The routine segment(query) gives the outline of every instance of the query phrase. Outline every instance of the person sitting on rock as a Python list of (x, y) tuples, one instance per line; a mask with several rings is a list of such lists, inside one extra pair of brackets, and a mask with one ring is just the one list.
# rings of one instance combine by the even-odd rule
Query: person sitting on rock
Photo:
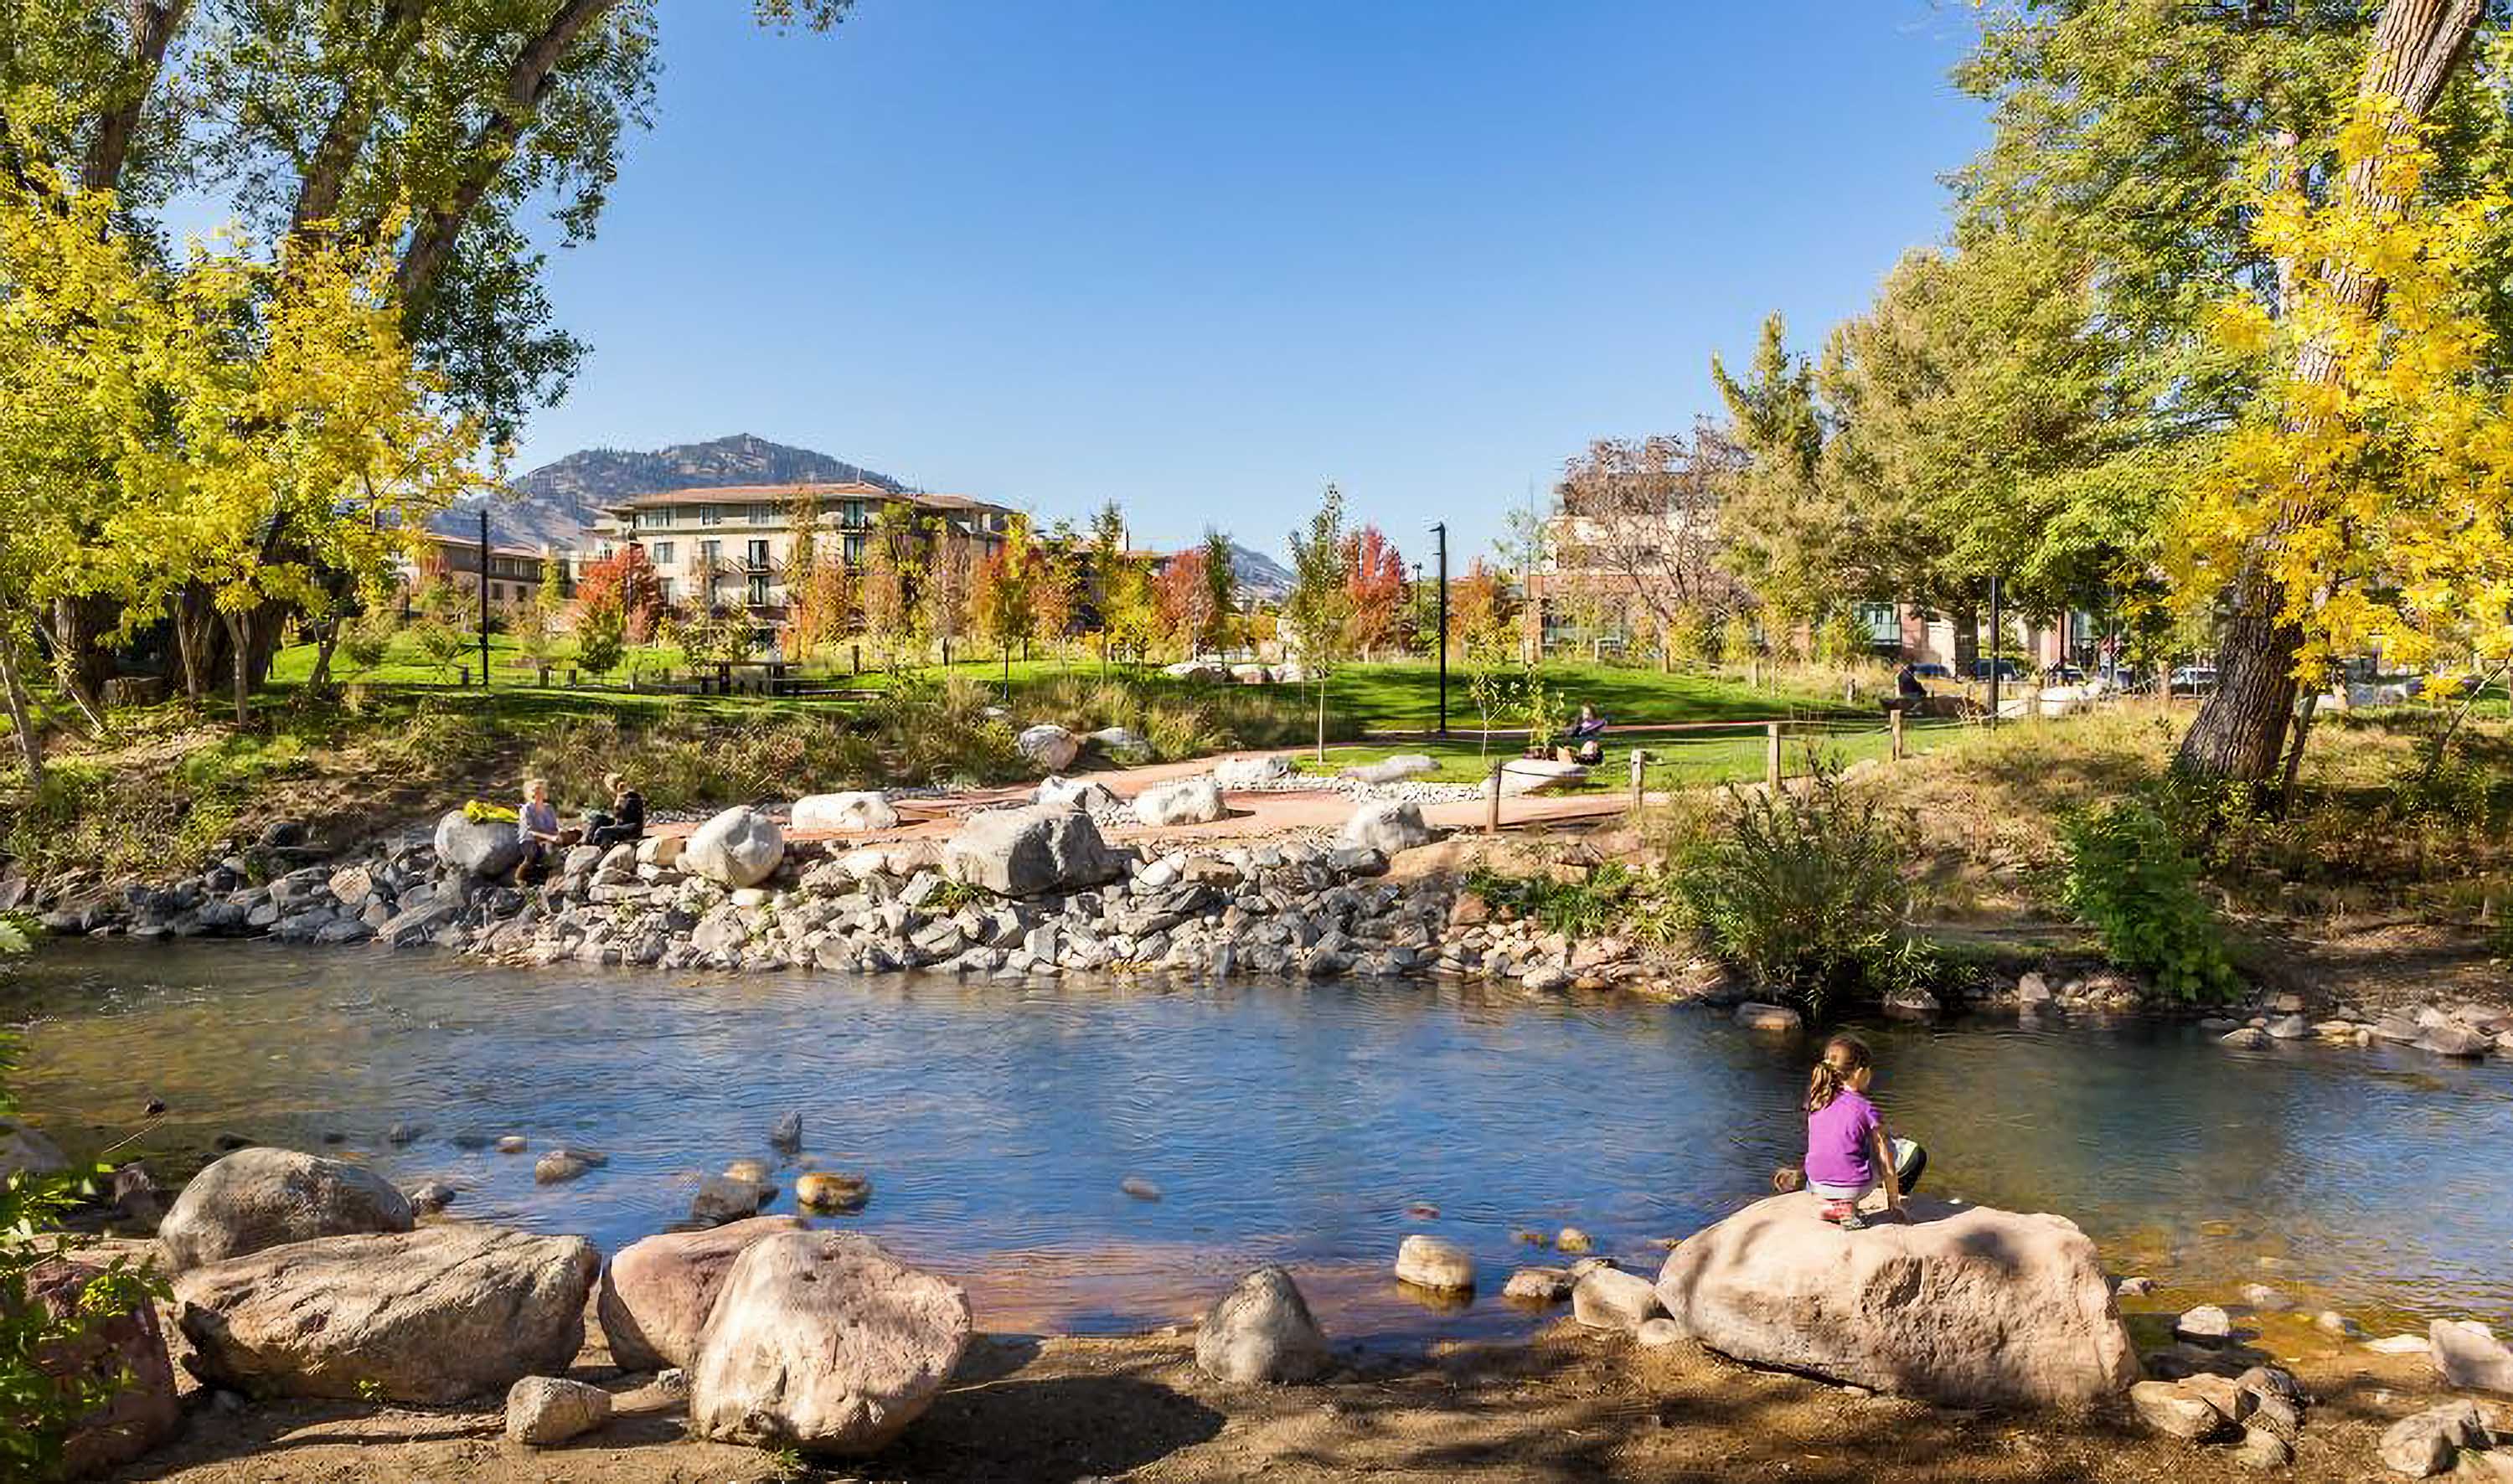
[(541, 778), (528, 778), (523, 785), (524, 800), (518, 815), (518, 833), (524, 852), (518, 871), (518, 880), (533, 880), (546, 875), (551, 855), (562, 840), (557, 812), (549, 801), (547, 783)]
[(1905, 1172), (1915, 1184), (1926, 1157), (1916, 1144), (1892, 1139), (1878, 1111), (1865, 1095), (1873, 1076), (1872, 1055), (1863, 1039), (1844, 1033), (1830, 1037), (1811, 1074), (1804, 1106), (1808, 1118), (1807, 1153), (1804, 1165), (1805, 1187), (1822, 1199), (1822, 1217), (1850, 1231), (1865, 1228), (1857, 1205), (1882, 1183), (1890, 1212), (1904, 1217)]
[(641, 793), (628, 785), (624, 774), (613, 771), (604, 777), (604, 787), (613, 795), (610, 810), (589, 812), (588, 822), (591, 826), (588, 843), (604, 846), (639, 840), (644, 833), (646, 806)]

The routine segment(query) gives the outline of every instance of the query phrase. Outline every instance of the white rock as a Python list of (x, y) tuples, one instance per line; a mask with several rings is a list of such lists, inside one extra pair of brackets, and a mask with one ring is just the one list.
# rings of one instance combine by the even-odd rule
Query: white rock
[(1403, 801), (1367, 801), (1357, 806), (1339, 833), (1338, 840), (1345, 844), (1376, 849), (1388, 857), (1430, 843), (1438, 837), (1424, 821), (1419, 804)]
[(505, 1408), (505, 1434), (511, 1440), (535, 1446), (548, 1446), (564, 1442), (601, 1425), (612, 1413), (612, 1397), (605, 1389), (583, 1383), (542, 1375), (520, 1379), (508, 1389)]
[(1395, 1265), (1395, 1274), (1400, 1281), (1434, 1290), (1447, 1291), (1470, 1291), (1474, 1285), (1472, 1257), (1460, 1245), (1436, 1236), (1417, 1233), (1404, 1237)]
[(2431, 1325), (2428, 1337), (2433, 1362), (2446, 1385), (2456, 1388), (2479, 1389), (2513, 1395), (2513, 1350), (2496, 1339), (2489, 1326), (2476, 1321), (2436, 1320)]
[(1146, 826), (1160, 827), (1213, 822), (1228, 816), (1219, 789), (1212, 778), (1187, 778), (1147, 788), (1135, 799), (1133, 806), (1137, 819)]
[(745, 806), (736, 806), (713, 816), (687, 837), (681, 858), (683, 868), (728, 887), (753, 886), (770, 876), (784, 859), (784, 839), (772, 819)]
[(1291, 761), (1280, 755), (1269, 754), (1222, 759), (1215, 765), (1214, 776), (1218, 785), (1225, 790), (1257, 788), (1289, 778), (1295, 772)]
[(1043, 780), (1033, 795), (1033, 802), (1038, 806), (1094, 813), (1113, 811), (1123, 806), (1123, 801), (1102, 783), (1093, 780), (1056, 775)]
[[(1589, 769), (1579, 764), (1553, 760), (1532, 759), (1512, 759), (1503, 762), (1500, 780), (1500, 792), (1506, 797), (1529, 795), (1561, 789), (1585, 779)], [(1493, 791), (1493, 780), (1487, 777), (1481, 786), (1481, 792), (1488, 798)]]
[(1579, 1278), (1573, 1291), (1574, 1317), (1585, 1327), (1629, 1332), (1662, 1312), (1655, 1291), (1649, 1278), (1611, 1268), (1596, 1268)]
[(1125, 874), (1130, 856), (1109, 847), (1090, 814), (1035, 807), (987, 811), (972, 816), (942, 849), (942, 871), (952, 879), (1004, 895), (1024, 896), (1055, 890), (1072, 890), (1103, 883)]
[(1376, 762), (1348, 767), (1343, 770), (1343, 775), (1361, 782), (1376, 785), (1392, 784), (1437, 772), (1438, 763), (1428, 754), (1394, 755)]
[(810, 796), (797, 800), (790, 813), (792, 828), (799, 833), (860, 834), (884, 831), (897, 827), (900, 817), (886, 794), (879, 791), (853, 791)]

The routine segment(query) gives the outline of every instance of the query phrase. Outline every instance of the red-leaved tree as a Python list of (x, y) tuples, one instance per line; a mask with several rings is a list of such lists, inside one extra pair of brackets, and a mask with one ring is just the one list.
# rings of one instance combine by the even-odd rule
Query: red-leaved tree
[(578, 614), (615, 607), (620, 615), (623, 636), (629, 644), (647, 644), (667, 605), (661, 582), (643, 547), (631, 544), (586, 568), (578, 581), (577, 609)]
[(1346, 539), (1344, 552), (1346, 571), (1345, 585), (1349, 615), (1347, 630), (1350, 646), (1367, 661), (1378, 647), (1394, 640), (1400, 624), (1405, 595), (1404, 566), (1400, 552), (1375, 525), (1365, 525)]

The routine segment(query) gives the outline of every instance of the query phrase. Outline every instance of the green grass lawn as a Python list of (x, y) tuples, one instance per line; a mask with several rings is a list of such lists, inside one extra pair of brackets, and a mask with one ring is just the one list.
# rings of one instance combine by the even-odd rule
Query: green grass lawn
[[(1608, 738), (1606, 764), (1592, 770), (1584, 784), (1566, 792), (1621, 792), (1629, 787), (1629, 759), (1635, 747), (1646, 751), (1645, 788), (1661, 790), (1761, 780), (1767, 771), (1767, 736), (1758, 728), (1733, 733), (1615, 733)], [(1495, 761), (1518, 756), (1519, 739), (1496, 735), (1487, 750), (1471, 732), (1447, 739), (1329, 747), (1324, 764), (1305, 757), (1296, 764), (1304, 772), (1329, 774), (1402, 754), (1427, 754), (1440, 765), (1429, 781), (1474, 784), (1489, 776)], [(1807, 771), (1810, 748), (1836, 765), (1888, 755), (1891, 739), (1880, 723), (1872, 729), (1801, 732), (1784, 738), (1783, 766), (1793, 776)], [(1905, 729), (1906, 752), (1918, 754), (1955, 743), (1973, 729), (1958, 723), (1914, 723)]]
[[(1583, 704), (1594, 705), (1616, 724), (1664, 724), (1694, 722), (1759, 720), (1843, 712), (1838, 694), (1752, 687), (1739, 680), (1693, 673), (1662, 674), (1657, 671), (1556, 659), (1545, 661), (1538, 674), (1560, 698), (1567, 721)], [(1330, 683), (1330, 706), (1357, 714), (1370, 730), (1430, 730), (1438, 715), (1438, 668), (1433, 662), (1406, 661), (1348, 667)], [(1449, 722), (1452, 731), (1481, 723), (1463, 672), (1453, 668), (1449, 683)], [(1517, 718), (1494, 718), (1496, 727), (1524, 724)]]

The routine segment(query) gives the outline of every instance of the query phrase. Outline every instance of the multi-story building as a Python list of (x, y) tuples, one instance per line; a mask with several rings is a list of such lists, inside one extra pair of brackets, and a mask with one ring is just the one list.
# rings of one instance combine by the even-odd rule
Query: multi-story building
[[(401, 563), (401, 579), (406, 593), (440, 576), (455, 583), (466, 597), (481, 593), (482, 550), (480, 541), (431, 529), (414, 560)], [(553, 554), (544, 549), (497, 544), (493, 541), (488, 549), (485, 596), (493, 611), (535, 601), (543, 581), (544, 566)], [(568, 579), (567, 564), (563, 554), (558, 558), (563, 580)]]
[(635, 496), (608, 507), (590, 534), (595, 561), (631, 544), (643, 547), (671, 603), (744, 608), (762, 622), (779, 617), (787, 600), (786, 582), (796, 543), (798, 512), (808, 504), (814, 514), (815, 549), (839, 553), (850, 567), (859, 567), (885, 506), (904, 506), (922, 539), (936, 527), (974, 545), (973, 557), (981, 559), (1003, 542), (1013, 512), (1004, 506), (962, 495), (897, 491), (867, 483), (691, 488)]

